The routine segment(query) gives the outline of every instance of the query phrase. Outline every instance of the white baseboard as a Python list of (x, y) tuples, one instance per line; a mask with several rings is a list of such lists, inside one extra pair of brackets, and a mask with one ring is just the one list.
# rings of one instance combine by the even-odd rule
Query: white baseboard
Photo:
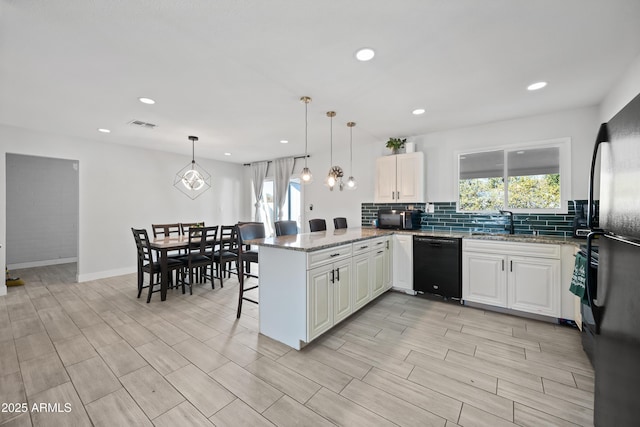
[(3, 296), (7, 294), (7, 288), (5, 284), (0, 284), (0, 296)]
[(103, 271), (91, 273), (78, 274), (77, 279), (79, 283), (111, 277), (129, 274), (137, 272), (137, 266), (131, 266), (133, 267), (128, 267), (117, 269)]
[(38, 267), (62, 264), (73, 263), (78, 261), (78, 257), (72, 257), (70, 258), (62, 258), (58, 259), (37, 261), (21, 263), (9, 264), (7, 266), (8, 270), (29, 268)]

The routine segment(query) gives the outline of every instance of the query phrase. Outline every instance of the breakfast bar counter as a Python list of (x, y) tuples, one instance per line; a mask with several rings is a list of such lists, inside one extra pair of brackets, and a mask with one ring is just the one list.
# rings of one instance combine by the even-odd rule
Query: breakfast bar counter
[(245, 242), (259, 246), (259, 332), (299, 350), (314, 339), (324, 333), (391, 287), (391, 253), (390, 240), (392, 232), (376, 229), (352, 228), (259, 239)]

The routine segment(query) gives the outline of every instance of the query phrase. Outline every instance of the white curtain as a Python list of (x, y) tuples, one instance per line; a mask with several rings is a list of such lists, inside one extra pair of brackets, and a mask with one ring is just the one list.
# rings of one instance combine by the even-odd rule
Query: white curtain
[(253, 179), (252, 180), (254, 193), (256, 202), (255, 205), (255, 221), (260, 221), (260, 209), (262, 201), (262, 197), (263, 187), (264, 181), (267, 174), (268, 166), (267, 160), (262, 162), (252, 163), (251, 166)]
[(274, 160), (275, 167), (274, 174), (274, 198), (277, 215), (278, 220), (282, 220), (284, 217), (283, 207), (286, 200), (289, 187), (289, 181), (292, 174), (295, 161), (293, 157), (289, 157), (287, 158), (282, 158)]

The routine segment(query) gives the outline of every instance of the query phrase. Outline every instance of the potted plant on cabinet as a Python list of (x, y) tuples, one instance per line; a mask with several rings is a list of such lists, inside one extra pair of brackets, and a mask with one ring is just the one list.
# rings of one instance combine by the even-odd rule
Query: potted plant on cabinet
[(401, 148), (403, 148), (405, 144), (406, 140), (406, 137), (405, 139), (395, 138), (391, 138), (387, 141), (386, 146), (386, 148), (388, 148), (392, 150), (392, 154), (397, 154)]

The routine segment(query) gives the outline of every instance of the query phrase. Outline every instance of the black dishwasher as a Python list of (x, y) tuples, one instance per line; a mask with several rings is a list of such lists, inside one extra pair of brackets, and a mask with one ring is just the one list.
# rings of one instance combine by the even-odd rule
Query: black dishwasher
[(436, 294), (448, 298), (462, 299), (461, 263), (461, 238), (422, 236), (414, 235), (413, 242), (413, 290), (419, 292)]

